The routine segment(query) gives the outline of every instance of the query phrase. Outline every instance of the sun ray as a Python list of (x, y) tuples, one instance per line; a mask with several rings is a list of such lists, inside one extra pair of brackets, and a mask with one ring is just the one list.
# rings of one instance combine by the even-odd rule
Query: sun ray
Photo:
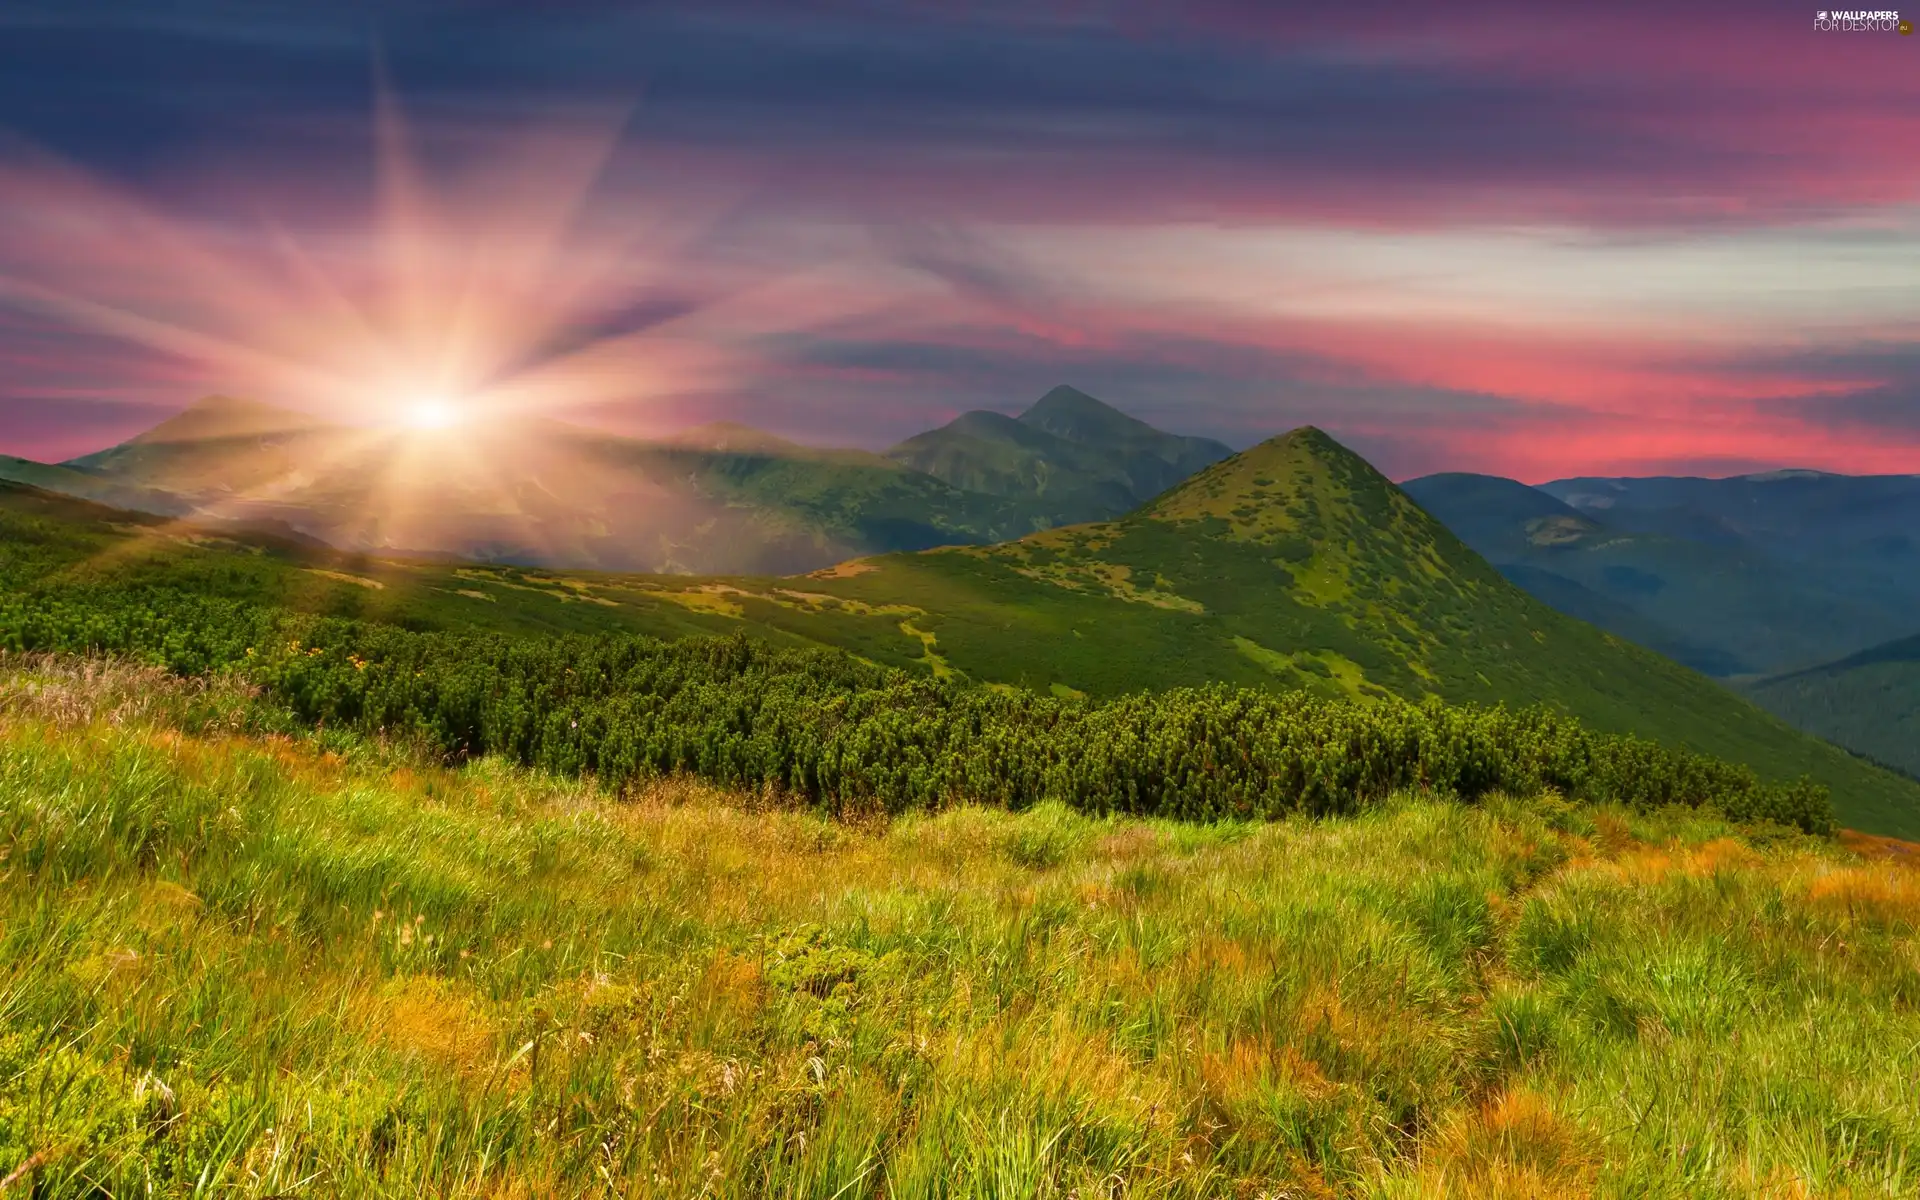
[[(219, 392), (304, 416), (301, 429), (197, 433), (201, 461), (251, 464), (247, 471), (208, 468), (200, 479), (148, 444), (154, 486), (186, 497), (191, 513), (150, 527), (151, 538), (189, 537), (193, 530), (278, 523), (347, 551), (441, 550), (450, 541), (476, 553), (546, 554), (571, 533), (542, 515), (568, 504), (592, 508), (599, 521), (643, 528), (651, 512), (706, 503), (647, 475), (635, 453), (602, 463), (554, 417), (721, 389), (740, 360), (743, 322), (777, 327), (797, 304), (845, 304), (853, 293), (816, 270), (738, 257), (738, 237), (757, 205), (750, 186), (637, 204), (619, 172), (632, 105), (607, 105), (557, 123), (486, 131), (412, 122), (380, 67), (369, 122), (375, 172), (362, 212), (296, 188), (278, 193), (283, 207), (246, 197), (246, 221), (178, 218), (48, 155), (0, 156), (0, 184), (30, 202), (0, 215), (0, 303), (48, 315), (67, 325), (149, 351), (215, 381)], [(710, 253), (724, 225), (730, 254)]]

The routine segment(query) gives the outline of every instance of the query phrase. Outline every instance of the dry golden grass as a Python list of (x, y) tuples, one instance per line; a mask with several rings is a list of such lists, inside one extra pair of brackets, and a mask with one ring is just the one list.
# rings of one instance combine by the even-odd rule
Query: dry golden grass
[[(203, 1170), (232, 1195), (996, 1197), (1910, 1195), (1920, 1190), (1920, 1111), (1909, 1048), (1920, 1041), (1919, 871), (1807, 839), (1754, 838), (1705, 814), (1586, 812), (1549, 797), (1470, 808), (1414, 797), (1354, 820), (1211, 827), (972, 808), (895, 819), (838, 820), (677, 780), (615, 794), (485, 762), (450, 771), (390, 749), (161, 724), (102, 687), (141, 688), (144, 676), (123, 673), (0, 692), (0, 1033), (34, 1039), (0, 1090), (0, 1176), (57, 1136), (86, 1148), (35, 1170), (46, 1195), (76, 1194), (87, 1171), (122, 1194), (189, 1195)], [(180, 1123), (162, 1137), (125, 1114), (136, 1084), (148, 1076), (173, 1090)], [(14, 1125), (11, 1105), (48, 1087), (59, 1063), (75, 1105)]]
[(433, 1067), (469, 1079), (485, 1074), (499, 1057), (495, 1030), (485, 1013), (484, 1003), (460, 983), (433, 976), (411, 976), (393, 979), (370, 1000), (369, 1025), (382, 1042), (399, 1054), (417, 1056)]
[(1421, 1181), (1429, 1195), (1474, 1200), (1552, 1200), (1590, 1196), (1594, 1191), (1600, 1158), (1591, 1136), (1560, 1114), (1546, 1097), (1522, 1087), (1503, 1091), (1476, 1108), (1459, 1115), (1446, 1126), (1423, 1159)]

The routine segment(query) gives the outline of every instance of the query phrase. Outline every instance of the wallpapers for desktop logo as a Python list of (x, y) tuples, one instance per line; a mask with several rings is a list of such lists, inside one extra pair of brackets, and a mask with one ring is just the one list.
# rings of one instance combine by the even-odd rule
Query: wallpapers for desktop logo
[(1878, 11), (1833, 11), (1821, 10), (1816, 12), (1815, 29), (1821, 32), (1895, 32), (1909, 36), (1913, 30), (1912, 20), (1902, 19), (1897, 11), (1882, 10)]

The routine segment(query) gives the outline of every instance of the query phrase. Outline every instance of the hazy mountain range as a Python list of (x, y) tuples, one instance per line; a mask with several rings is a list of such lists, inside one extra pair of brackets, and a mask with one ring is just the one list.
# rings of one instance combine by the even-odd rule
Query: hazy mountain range
[(1834, 663), (1754, 682), (1745, 689), (1751, 698), (1791, 723), (1920, 779), (1920, 635), (1878, 645)]
[(74, 586), (158, 587), (426, 628), (472, 627), (530, 631), (621, 629), (667, 636), (728, 631), (787, 645), (831, 646), (906, 669), (1046, 692), (1110, 697), (1138, 690), (1223, 683), (1351, 696), (1555, 705), (1599, 729), (1631, 732), (1748, 764), (1770, 779), (1809, 774), (1834, 789), (1836, 810), (1848, 825), (1888, 832), (1920, 832), (1920, 787), (1788, 727), (1703, 675), (1556, 611), (1522, 591), (1357, 455), (1316, 429), (1300, 429), (1219, 461), (1118, 518), (1041, 531), (994, 545), (955, 545), (862, 557), (802, 575), (702, 577), (619, 574), (348, 555), (307, 542), (213, 535), (191, 523), (122, 514), (17, 488), (9, 507), (31, 526), (37, 554), (67, 544)]
[(1712, 674), (1729, 677), (1770, 675), (1836, 659), (1920, 629), (1920, 476), (1854, 477), (1797, 471), (1718, 479), (1570, 479), (1533, 487), (1494, 477), (1454, 473), (1409, 480), (1405, 490), (1514, 580), (1560, 608)]
[[(1002, 543), (1064, 526), (1128, 518), (1105, 534), (1081, 531), (889, 569), (887, 579), (967, 568), (945, 584), (992, 596), (1007, 571), (1056, 586), (1013, 603), (1027, 616), (1067, 601), (1054, 592), (1109, 591), (1130, 601), (1105, 616), (1133, 634), (1105, 641), (1080, 676), (1040, 681), (1080, 690), (1125, 690), (1131, 680), (1168, 675), (1157, 655), (1209, 665), (1192, 679), (1268, 675), (1310, 685), (1330, 679), (1407, 691), (1463, 631), (1441, 620), (1421, 639), (1378, 614), (1361, 606), (1332, 626), (1272, 600), (1274, 579), (1221, 556), (1186, 523), (1179, 542), (1160, 538), (1151, 576), (1126, 551), (1149, 542), (1156, 497), (1186, 495), (1233, 452), (1219, 442), (1164, 433), (1071, 387), (1055, 388), (1018, 417), (977, 410), (880, 453), (804, 446), (746, 426), (714, 423), (661, 440), (628, 439), (541, 419), (484, 422), (447, 435), (341, 426), (252, 401), (210, 397), (125, 443), (57, 466), (0, 457), (0, 477), (128, 510), (308, 537), (341, 549), (582, 570), (703, 575), (793, 575), (880, 553)], [(1796, 724), (1910, 772), (1920, 772), (1920, 665), (1911, 649), (1920, 613), (1920, 479), (1784, 471), (1730, 478), (1576, 478), (1533, 486), (1493, 476), (1443, 473), (1406, 482), (1404, 492), (1510, 581), (1556, 610), (1732, 684)], [(1196, 647), (1156, 631), (1156, 606), (1193, 604), (1217, 621), (1251, 603), (1269, 634), (1243, 630)], [(999, 622), (991, 643), (1016, 655), (985, 674), (1012, 677), (1059, 656), (1044, 621), (1025, 646), (1021, 617)], [(1350, 563), (1318, 583), (1288, 558), (1327, 533), (1308, 513), (1286, 518), (1317, 534), (1276, 533), (1271, 556), (1295, 587), (1352, 588)], [(1287, 514), (1316, 494), (1310, 487), (1275, 510), (1263, 485), (1246, 484), (1236, 504)], [(1358, 525), (1341, 533), (1362, 557), (1381, 551), (1380, 531)], [(966, 620), (953, 617), (942, 645), (967, 659)], [(1439, 672), (1456, 694), (1484, 670)], [(885, 601), (936, 611), (919, 592)]]
[(345, 549), (452, 555), (469, 559), (612, 570), (681, 573), (785, 573), (809, 570), (862, 554), (1001, 540), (1060, 524), (1115, 516), (1231, 452), (1221, 443), (1163, 433), (1065, 386), (1049, 393), (1019, 418), (972, 412), (882, 454), (804, 446), (741, 426), (718, 424), (651, 441), (624, 438), (537, 418), (487, 421), (451, 433), (351, 428), (249, 400), (210, 397), (121, 445), (56, 466), (0, 459), (0, 476), (124, 508), (295, 531)]
[(1448, 473), (1412, 480), (1404, 488), (1513, 581), (1564, 611), (1729, 682), (1794, 725), (1912, 774), (1920, 775), (1920, 575), (1920, 476), (1851, 477), (1810, 471), (1780, 471), (1729, 478), (1575, 478), (1532, 487), (1497, 477)]

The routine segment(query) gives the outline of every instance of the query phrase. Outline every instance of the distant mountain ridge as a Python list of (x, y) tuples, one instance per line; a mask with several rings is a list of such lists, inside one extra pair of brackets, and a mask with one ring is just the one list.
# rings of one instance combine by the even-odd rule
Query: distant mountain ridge
[(1074, 389), (1059, 387), (1017, 419), (999, 418), (1025, 436), (1018, 478), (983, 475), (958, 467), (966, 453), (935, 455), (953, 468), (943, 474), (865, 450), (808, 447), (744, 425), (718, 422), (652, 441), (619, 437), (537, 418), (490, 421), (441, 436), (344, 426), (259, 401), (210, 395), (128, 441), (58, 466), (0, 459), (0, 476), (139, 511), (282, 528), (350, 550), (442, 554), (492, 561), (611, 570), (700, 573), (803, 572), (862, 554), (1001, 540), (1061, 524), (1116, 515), (1229, 450), (1217, 443), (1162, 433)]
[(1721, 479), (1690, 477), (1577, 477), (1541, 484), (1540, 490), (1623, 531), (1685, 535), (1706, 530), (1751, 541), (1760, 540), (1791, 554), (1816, 556), (1829, 549), (1832, 536), (1840, 530), (1848, 544), (1892, 535), (1909, 541), (1920, 532), (1920, 475), (1851, 476), (1800, 469), (1763, 472)]
[(1719, 676), (1767, 675), (1821, 663), (1911, 631), (1920, 583), (1920, 477), (1851, 477), (1804, 471), (1779, 471), (1720, 480), (1678, 478), (1561, 480), (1535, 488), (1496, 476), (1434, 475), (1406, 482), (1407, 492), (1514, 579), (1562, 609)]
[(887, 451), (888, 458), (965, 490), (1050, 503), (1065, 517), (1062, 524), (1113, 517), (1124, 513), (1232, 453), (1231, 448), (1213, 440), (1166, 434), (1073, 388), (1064, 386), (1051, 390), (1017, 418), (985, 410), (967, 412), (945, 426), (913, 437)]
[(1743, 689), (1754, 701), (1788, 721), (1865, 756), (1920, 778), (1920, 634), (1873, 646), (1835, 662), (1757, 681)]

